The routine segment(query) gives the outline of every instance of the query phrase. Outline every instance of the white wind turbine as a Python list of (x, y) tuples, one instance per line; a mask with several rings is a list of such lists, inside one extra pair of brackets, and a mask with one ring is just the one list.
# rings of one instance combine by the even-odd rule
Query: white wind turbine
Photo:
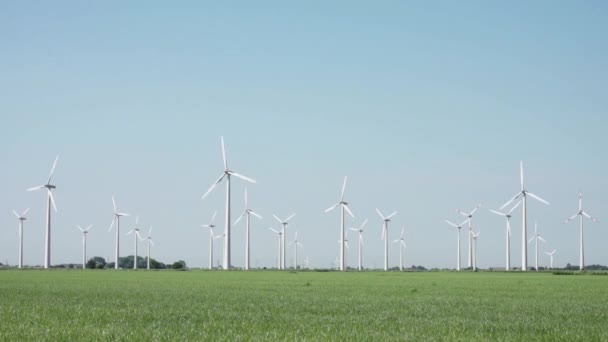
[(460, 246), (461, 246), (460, 240), (461, 242), (460, 232), (462, 228), (470, 219), (468, 218), (460, 224), (459, 225), (455, 224), (448, 220), (445, 220), (446, 223), (457, 229), (457, 264), (456, 268), (459, 272), (461, 268), (461, 250)]
[(209, 224), (204, 224), (200, 226), (204, 228), (209, 228), (209, 269), (213, 269), (213, 254), (214, 240), (215, 238), (214, 233), (214, 229), (216, 226), (214, 225), (214, 221), (216, 217), (217, 213), (217, 211), (216, 210), (213, 214)]
[(458, 213), (467, 218), (468, 218), (468, 232), (469, 230), (468, 239), (468, 267), (472, 267), (472, 258), (473, 260), (472, 251), (472, 222), (473, 214), (481, 207), (482, 203), (479, 203), (472, 211), (467, 213), (460, 210), (456, 210)]
[(401, 234), (399, 239), (392, 241), (395, 243), (399, 243), (400, 251), (400, 256), (399, 267), (400, 271), (403, 271), (403, 251), (406, 246), (404, 236), (404, 228), (402, 228)]
[[(214, 236), (213, 239), (215, 240), (223, 238), (225, 239), (226, 235), (227, 234), (223, 233), (217, 236)], [(224, 266), (219, 264), (219, 258), (218, 260), (218, 267), (221, 267), (219, 266), (223, 267)]]
[(86, 228), (84, 230), (81, 226), (77, 225), (77, 228), (81, 231), (83, 236), (82, 237), (83, 251), (82, 268), (85, 269), (86, 267), (86, 245), (87, 239), (86, 239), (89, 229), (93, 228), (92, 227), (92, 225), (90, 225)]
[(527, 242), (530, 243), (535, 242), (535, 270), (538, 271), (538, 241), (546, 242), (538, 232), (537, 229), (537, 223), (535, 220), (534, 225), (534, 236)]
[(24, 221), (28, 219), (25, 216), (29, 210), (29, 208), (27, 208), (20, 216), (14, 209), (13, 212), (14, 214), (19, 221), (19, 231), (18, 229), (20, 241), (19, 244), (19, 256), (18, 267), (19, 269), (23, 268), (23, 234)]
[(512, 212), (521, 204), (521, 201), (518, 201), (516, 205), (515, 205), (506, 213), (490, 209), (489, 211), (498, 215), (502, 216), (506, 218), (506, 271), (510, 270), (510, 259), (511, 261), (510, 252), (510, 241), (511, 231), (510, 220), (512, 216)]
[(248, 198), (247, 189), (245, 189), (245, 209), (243, 213), (238, 217), (234, 224), (236, 226), (241, 219), (246, 215), (246, 251), (245, 270), (250, 270), (250, 215), (253, 215), (258, 218), (262, 220), (262, 216), (258, 214), (249, 208), (248, 203)]
[(116, 205), (114, 196), (112, 196), (113, 209), (114, 209), (113, 219), (110, 227), (108, 231), (108, 232), (111, 231), (115, 223), (116, 223), (116, 232), (115, 253), (115, 269), (119, 269), (119, 256), (120, 234), (120, 217), (126, 216), (130, 216), (130, 214), (118, 212)]
[(384, 270), (388, 272), (388, 222), (390, 222), (392, 217), (397, 214), (397, 211), (394, 212), (386, 217), (376, 208), (376, 211), (383, 221), (383, 227), (381, 240), (382, 238), (385, 242), (385, 247), (384, 266)]
[(281, 247), (280, 268), (278, 269), (285, 269), (285, 243), (286, 233), (285, 231), (289, 221), (297, 214), (294, 213), (287, 218), (288, 219), (282, 220), (278, 217), (275, 215), (272, 216), (282, 225), (281, 232), (281, 241), (280, 245)]
[[(345, 222), (344, 217), (345, 217), (344, 213), (345, 209), (353, 219), (354, 215), (348, 207), (348, 203), (344, 201), (344, 196), (345, 188), (347, 180), (347, 177), (345, 176), (341, 193), (340, 201), (334, 205), (325, 210), (325, 214), (331, 211), (335, 208), (339, 206), (341, 210), (340, 215), (341, 220), (340, 223), (340, 241), (345, 241)], [(344, 243), (340, 243), (340, 270), (345, 270), (346, 267), (345, 262), (345, 252), (344, 247), (345, 247)]]
[(294, 270), (296, 270), (298, 265), (297, 259), (298, 253), (298, 245), (299, 247), (303, 247), (303, 246), (298, 240), (298, 232), (295, 232), (294, 240), (290, 243), (288, 244), (290, 245), (294, 245)]
[(521, 196), (522, 200), (522, 265), (521, 270), (526, 272), (527, 268), (527, 236), (527, 197), (529, 196), (549, 206), (549, 203), (543, 199), (526, 190), (524, 187), (523, 162), (524, 161), (520, 161), (520, 182), (521, 188), (520, 192), (515, 195), (508, 201), (499, 208), (502, 210), (513, 202)]
[(224, 233), (225, 237), (224, 246), (223, 269), (229, 269), (231, 265), (231, 248), (230, 244), (231, 238), (230, 226), (231, 222), (230, 214), (231, 210), (230, 203), (230, 193), (231, 175), (252, 183), (256, 183), (256, 181), (252, 179), (228, 169), (228, 167), (223, 137), (221, 137), (222, 154), (224, 165), (224, 170), (219, 178), (216, 180), (202, 197), (203, 200), (225, 177), (226, 179), (226, 204), (225, 229)]
[(475, 233), (471, 232), (470, 235), (472, 236), (473, 240), (473, 255), (472, 266), (474, 271), (477, 270), (477, 238), (479, 237), (480, 233), (481, 232)]
[(138, 240), (143, 238), (140, 236), (139, 231), (140, 230), (137, 225), (138, 225), (139, 218), (137, 215), (135, 225), (126, 235), (130, 235), (130, 234), (134, 233), (134, 262), (133, 269), (137, 270), (137, 265), (138, 259), (137, 261), (138, 255)]
[(270, 230), (277, 234), (278, 240), (278, 246), (277, 265), (277, 269), (281, 270), (282, 260), (282, 237), (283, 233), (272, 228), (269, 228), (269, 231)]
[(364, 230), (363, 229), (366, 224), (368, 220), (366, 219), (363, 223), (359, 228), (350, 228), (350, 230), (356, 231), (359, 233), (358, 246), (358, 270), (361, 271), (362, 269), (362, 253), (363, 239), (362, 234)]
[(550, 268), (553, 269), (554, 253), (556, 252), (555, 248), (552, 252), (546, 252), (544, 253), (550, 256)]
[(150, 226), (149, 232), (147, 237), (146, 238), (142, 238), (139, 240), (147, 240), (147, 270), (151, 269), (150, 268), (150, 263), (151, 249), (151, 245), (153, 246), (154, 244), (152, 240), (151, 234), (152, 230), (152, 226)]
[(582, 203), (582, 193), (579, 193), (579, 207), (578, 212), (563, 222), (567, 223), (572, 220), (578, 216), (580, 216), (579, 227), (579, 236), (580, 234), (579, 243), (579, 269), (582, 270), (584, 269), (584, 255), (583, 232), (583, 218), (585, 217), (593, 221), (593, 222), (597, 222), (598, 220), (592, 217), (587, 213), (583, 210)]
[(46, 225), (45, 244), (44, 267), (46, 269), (50, 268), (51, 260), (51, 204), (57, 213), (57, 208), (55, 202), (52, 192), (52, 190), (56, 188), (56, 186), (51, 184), (51, 179), (57, 164), (59, 156), (57, 156), (53, 164), (46, 184), (34, 187), (26, 190), (29, 191), (34, 191), (45, 188), (47, 189), (47, 208), (46, 212), (47, 216)]

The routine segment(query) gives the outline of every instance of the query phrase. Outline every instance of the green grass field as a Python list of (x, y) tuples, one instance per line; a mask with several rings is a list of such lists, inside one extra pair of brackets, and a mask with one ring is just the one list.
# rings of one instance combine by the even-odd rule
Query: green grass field
[(559, 276), (548, 273), (482, 273), (314, 272), (271, 272), (147, 271), (7, 270), (0, 272), (0, 341), (132, 340), (159, 341), (214, 340), (376, 340), (436, 340), (455, 341), (486, 340), (608, 341), (608, 276)]

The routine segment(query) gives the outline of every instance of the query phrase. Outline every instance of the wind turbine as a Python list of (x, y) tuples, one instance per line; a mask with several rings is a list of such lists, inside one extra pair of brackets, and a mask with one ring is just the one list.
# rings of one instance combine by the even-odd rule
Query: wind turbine
[(364, 230), (363, 229), (366, 224), (368, 220), (366, 219), (363, 223), (358, 229), (356, 228), (351, 228), (349, 229), (355, 231), (359, 232), (358, 255), (358, 270), (361, 271), (362, 269), (362, 251), (363, 241), (362, 234)]
[(213, 269), (213, 257), (214, 237), (214, 229), (216, 226), (214, 225), (214, 221), (216, 217), (217, 213), (217, 211), (215, 211), (211, 219), (209, 224), (206, 224), (200, 225), (204, 228), (209, 228), (209, 269)]
[(277, 265), (277, 269), (281, 270), (282, 260), (282, 256), (283, 258), (282, 251), (282, 237), (283, 233), (272, 228), (269, 228), (269, 230), (270, 230), (277, 234), (278, 240), (278, 246)]
[(139, 218), (137, 215), (135, 225), (126, 235), (130, 235), (130, 234), (134, 233), (134, 262), (133, 269), (135, 270), (137, 269), (138, 247), (138, 239), (142, 239), (141, 235), (139, 234), (139, 230), (140, 230), (137, 225), (138, 225)]
[(399, 243), (400, 251), (400, 256), (399, 267), (400, 271), (403, 271), (403, 249), (406, 248), (406, 245), (404, 241), (404, 228), (402, 228), (401, 234), (399, 239), (392, 241), (395, 243)]
[(82, 233), (83, 255), (82, 268), (85, 269), (86, 267), (86, 239), (88, 232), (89, 229), (92, 228), (92, 225), (90, 225), (85, 229), (84, 230), (81, 226), (77, 225), (77, 227)]
[(152, 240), (151, 234), (152, 230), (152, 226), (150, 226), (149, 232), (147, 237), (145, 238), (140, 239), (143, 240), (147, 240), (147, 250), (148, 254), (147, 259), (147, 270), (151, 269), (150, 268), (150, 265), (151, 245), (153, 246), (154, 244)]
[(537, 231), (537, 223), (535, 220), (534, 225), (534, 236), (527, 242), (529, 243), (533, 243), (531, 242), (535, 241), (535, 270), (538, 271), (538, 241), (546, 242)]
[[(346, 175), (344, 178), (343, 185), (339, 202), (325, 210), (325, 214), (331, 211), (336, 207), (340, 206), (341, 211), (340, 212), (340, 219), (341, 217), (340, 226), (340, 241), (345, 241), (344, 211), (346, 210), (353, 219), (354, 215), (348, 207), (348, 203), (344, 201), (344, 195), (347, 179)], [(344, 243), (340, 243), (340, 265), (339, 270), (345, 270), (346, 266), (345, 265), (345, 252), (344, 247), (345, 247)]]
[(584, 256), (583, 233), (583, 218), (585, 217), (593, 221), (593, 222), (597, 222), (598, 220), (592, 217), (582, 209), (582, 191), (579, 195), (579, 207), (578, 212), (563, 222), (567, 223), (572, 220), (577, 216), (580, 216), (579, 227), (579, 232), (580, 236), (579, 241), (579, 269), (582, 270), (584, 269)]
[(512, 212), (521, 204), (521, 201), (519, 201), (506, 213), (490, 209), (489, 211), (498, 215), (502, 216), (506, 218), (506, 271), (510, 270), (510, 259), (511, 261), (510, 252), (510, 241), (511, 231), (510, 220), (512, 216)]
[(294, 213), (287, 218), (288, 219), (282, 220), (278, 217), (275, 215), (272, 216), (282, 225), (281, 232), (281, 256), (280, 261), (281, 259), (280, 268), (278, 269), (285, 269), (285, 241), (286, 235), (285, 230), (288, 223), (296, 214)]
[(56, 188), (56, 186), (51, 184), (51, 180), (59, 158), (59, 156), (57, 156), (53, 164), (46, 184), (34, 187), (26, 190), (29, 191), (34, 191), (39, 190), (45, 188), (47, 189), (47, 208), (46, 212), (47, 216), (46, 224), (45, 245), (44, 268), (47, 269), (50, 267), (51, 261), (51, 204), (57, 213), (57, 208), (55, 202), (52, 192), (52, 190)]
[(468, 228), (469, 233), (468, 240), (468, 267), (472, 267), (472, 240), (471, 242), (472, 237), (471, 232), (472, 234), (472, 222), (473, 214), (481, 207), (482, 203), (479, 203), (472, 211), (467, 213), (460, 210), (456, 210), (458, 213), (467, 218), (468, 218)]
[(384, 270), (388, 272), (388, 222), (390, 222), (391, 217), (392, 217), (397, 214), (397, 211), (393, 212), (393, 213), (386, 217), (376, 208), (376, 211), (382, 219), (384, 221), (382, 233), (382, 237), (381, 237), (385, 242), (385, 249), (384, 266)]
[(550, 256), (550, 268), (553, 269), (553, 267), (554, 253), (556, 252), (555, 248), (552, 252), (546, 252), (544, 253)]
[(520, 180), (521, 188), (520, 192), (515, 195), (508, 201), (499, 208), (499, 210), (502, 210), (509, 205), (514, 201), (520, 197), (522, 198), (522, 265), (521, 270), (526, 272), (527, 268), (527, 203), (527, 197), (529, 196), (544, 204), (549, 205), (549, 203), (543, 199), (526, 190), (524, 186), (523, 161), (520, 161)]
[(475, 233), (471, 232), (470, 235), (472, 236), (473, 240), (473, 255), (472, 266), (474, 271), (477, 270), (477, 238), (479, 237), (480, 233), (481, 232)]
[(310, 265), (309, 267), (310, 264), (309, 257), (307, 256), (304, 261), (305, 267), (306, 269), (310, 269)]
[(262, 216), (258, 214), (249, 208), (248, 204), (248, 200), (247, 189), (245, 189), (245, 209), (243, 213), (238, 217), (234, 224), (236, 226), (241, 219), (246, 215), (246, 251), (245, 270), (250, 270), (250, 214), (255, 216), (262, 220)]
[(298, 264), (297, 260), (298, 253), (297, 255), (298, 246), (303, 247), (303, 246), (298, 240), (298, 232), (295, 232), (294, 240), (290, 243), (288, 244), (290, 245), (294, 244), (294, 270), (296, 270)]
[(228, 270), (231, 264), (231, 248), (230, 244), (231, 238), (230, 226), (231, 222), (230, 213), (230, 193), (231, 175), (252, 183), (256, 183), (256, 181), (252, 179), (228, 169), (224, 141), (222, 135), (221, 140), (222, 154), (224, 166), (224, 170), (219, 178), (216, 180), (202, 197), (203, 200), (225, 177), (226, 179), (226, 204), (225, 229), (224, 236), (225, 234), (224, 248), (223, 269)]
[(130, 216), (130, 214), (118, 212), (116, 205), (114, 196), (112, 196), (112, 200), (114, 212), (113, 220), (109, 229), (108, 232), (111, 231), (115, 223), (116, 223), (116, 235), (115, 258), (115, 269), (119, 269), (119, 254), (120, 232), (120, 217), (125, 216)]
[[(226, 234), (224, 233), (221, 234), (217, 236), (214, 236), (213, 239), (215, 240), (223, 238), (227, 237), (226, 236)], [(219, 262), (219, 257), (218, 259), (218, 267), (222, 266), (223, 268), (223, 265), (220, 265)]]
[(18, 267), (19, 269), (23, 268), (23, 230), (24, 222), (27, 218), (25, 216), (29, 210), (29, 208), (28, 208), (20, 215), (15, 211), (17, 210), (13, 210), (14, 215), (16, 216), (19, 221), (19, 236), (20, 240), (19, 245), (19, 258)]
[(461, 267), (461, 251), (460, 247), (461, 243), (460, 232), (462, 228), (470, 219), (468, 218), (460, 224), (459, 225), (455, 224), (448, 220), (445, 220), (446, 223), (452, 226), (457, 229), (457, 268), (456, 266), (457, 271), (460, 271)]

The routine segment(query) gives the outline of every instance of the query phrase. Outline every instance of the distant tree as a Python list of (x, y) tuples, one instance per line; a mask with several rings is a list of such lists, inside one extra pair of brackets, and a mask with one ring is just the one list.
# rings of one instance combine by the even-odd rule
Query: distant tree
[(90, 258), (86, 264), (85, 267), (91, 269), (103, 269), (106, 265), (106, 260), (102, 257), (96, 256), (91, 258)]
[(174, 269), (185, 269), (186, 267), (186, 262), (182, 260), (180, 260), (173, 263), (171, 268)]

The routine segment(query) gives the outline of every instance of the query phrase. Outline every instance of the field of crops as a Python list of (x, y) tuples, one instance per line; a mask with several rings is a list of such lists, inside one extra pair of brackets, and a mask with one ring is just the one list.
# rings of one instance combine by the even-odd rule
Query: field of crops
[(156, 271), (5, 270), (0, 272), (0, 341), (37, 340), (153, 340), (174, 341), (197, 340), (458, 340), (545, 340), (549, 341), (608, 340), (608, 276), (581, 275), (577, 276), (525, 273), (468, 273), (328, 272)]

